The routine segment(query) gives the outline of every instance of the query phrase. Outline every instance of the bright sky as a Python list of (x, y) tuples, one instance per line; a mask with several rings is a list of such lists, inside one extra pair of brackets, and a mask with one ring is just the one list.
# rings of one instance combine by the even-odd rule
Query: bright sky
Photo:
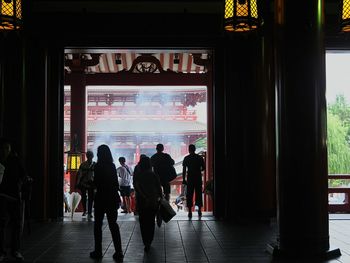
[(350, 52), (339, 52), (335, 53), (327, 52), (326, 55), (326, 93), (327, 103), (334, 103), (336, 95), (343, 94), (348, 102), (350, 103)]

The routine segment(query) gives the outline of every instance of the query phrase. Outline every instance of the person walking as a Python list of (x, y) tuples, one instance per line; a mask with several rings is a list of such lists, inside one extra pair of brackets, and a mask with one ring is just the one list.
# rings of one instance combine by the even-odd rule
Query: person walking
[(136, 178), (137, 179), (139, 173), (141, 173), (140, 162), (142, 158), (147, 157), (145, 154), (141, 154), (140, 157), (139, 162), (135, 165), (134, 170), (133, 176), (133, 180), (134, 194), (135, 201), (134, 210), (134, 215), (138, 215), (137, 195), (137, 191), (135, 189)]
[(13, 258), (18, 262), (23, 261), (24, 258), (20, 251), (23, 214), (22, 207), (22, 191), (26, 176), (25, 171), (19, 158), (12, 148), (11, 142), (8, 139), (0, 138), (0, 162), (4, 168), (2, 179), (0, 186), (0, 262), (7, 260), (7, 255), (5, 247), (6, 240), (5, 237), (6, 230), (9, 222), (12, 224), (12, 228), (10, 232), (11, 236), (11, 253)]
[[(94, 178), (94, 167), (96, 163), (93, 160), (94, 155), (92, 151), (88, 151), (87, 150), (86, 155), (87, 160), (81, 163), (77, 175), (77, 179), (76, 188), (80, 189), (82, 197), (81, 201), (82, 199), (83, 212), (82, 216), (86, 216), (86, 212), (88, 212), (88, 217), (92, 219), (92, 211), (94, 196), (94, 186), (93, 182)], [(86, 205), (88, 205), (88, 209), (86, 209)]]
[(95, 250), (90, 253), (90, 257), (94, 259), (102, 259), (102, 226), (105, 213), (106, 214), (115, 250), (113, 258), (118, 261), (122, 261), (124, 256), (122, 249), (120, 231), (117, 222), (118, 210), (120, 203), (120, 197), (118, 192), (119, 186), (116, 168), (114, 164), (111, 152), (108, 146), (103, 144), (98, 147), (97, 154), (98, 159), (94, 171), (94, 183), (96, 187), (95, 204), (95, 211), (94, 209), (95, 217), (94, 228)]
[(164, 148), (163, 144), (157, 144), (156, 149), (157, 152), (151, 157), (151, 164), (153, 168), (153, 170), (159, 177), (165, 198), (165, 199), (169, 201), (170, 199), (170, 181), (169, 179), (172, 167), (175, 163), (175, 162), (171, 157), (169, 154), (163, 152)]
[(120, 179), (120, 191), (122, 198), (124, 206), (124, 211), (123, 209), (122, 213), (131, 213), (131, 206), (130, 197), (131, 193), (132, 173), (131, 168), (126, 164), (126, 160), (125, 157), (121, 157), (118, 159), (121, 166), (117, 168), (117, 174)]
[(137, 203), (141, 233), (144, 245), (144, 249), (147, 253), (149, 251), (154, 237), (155, 223), (155, 219), (156, 213), (158, 209), (160, 199), (162, 195), (162, 191), (160, 181), (158, 176), (153, 172), (151, 167), (150, 158), (144, 155), (140, 160), (137, 166), (137, 172), (134, 176), (134, 188), (136, 192)]
[[(201, 209), (203, 205), (202, 194), (202, 173), (205, 169), (205, 164), (203, 158), (199, 155), (195, 153), (196, 148), (194, 144), (190, 144), (188, 148), (189, 154), (184, 158), (183, 163), (183, 184), (187, 186), (187, 190), (186, 199), (188, 210), (188, 217), (192, 219), (193, 195), (195, 192), (195, 203), (198, 207), (198, 216), (201, 217), (202, 213)], [(185, 179), (187, 174), (187, 180)]]

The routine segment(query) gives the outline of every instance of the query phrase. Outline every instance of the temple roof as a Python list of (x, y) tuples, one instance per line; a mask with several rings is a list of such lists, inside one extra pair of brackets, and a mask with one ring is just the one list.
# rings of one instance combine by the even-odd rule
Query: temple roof
[[(206, 133), (207, 125), (203, 123), (195, 121), (162, 120), (95, 120), (93, 121), (88, 121), (87, 126), (88, 131), (96, 134), (111, 133), (122, 135), (123, 134), (185, 134), (183, 133), (190, 134), (192, 133), (195, 134)], [(70, 132), (69, 121), (64, 121), (64, 132)]]

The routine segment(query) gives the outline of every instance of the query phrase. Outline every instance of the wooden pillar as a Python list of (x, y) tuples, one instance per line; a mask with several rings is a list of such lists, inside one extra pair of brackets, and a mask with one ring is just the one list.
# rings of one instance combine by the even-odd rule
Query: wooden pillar
[[(70, 77), (71, 93), (71, 118), (70, 122), (71, 150), (74, 150), (82, 152), (86, 152), (86, 143), (87, 139), (86, 132), (86, 105), (87, 97), (86, 93), (85, 76), (84, 72), (72, 72)], [(75, 190), (76, 176), (76, 172), (70, 172), (71, 176), (70, 181), (71, 190)], [(77, 146), (73, 145), (77, 143)]]
[(262, 34), (259, 35), (259, 42), (257, 54), (259, 58), (257, 65), (257, 82), (255, 90), (256, 106), (255, 114), (256, 118), (255, 135), (253, 136), (257, 150), (256, 162), (257, 182), (258, 186), (257, 191), (257, 205), (256, 203), (257, 214), (261, 220), (269, 220), (273, 217), (276, 217), (276, 165), (275, 158), (276, 154), (275, 131), (275, 94), (274, 71), (274, 52), (272, 43), (273, 41), (273, 21), (271, 11), (268, 4), (260, 6), (261, 11), (264, 15), (264, 27), (261, 28)]
[(302, 5), (297, 1), (278, 0), (275, 7), (276, 17), (275, 25), (276, 29), (276, 40), (277, 68), (276, 77), (278, 105), (277, 180), (278, 223), (279, 233), (278, 243), (273, 252), (275, 257), (300, 258), (304, 260), (308, 258), (319, 259), (329, 258), (340, 254), (340, 250), (330, 250), (329, 243), (328, 210), (327, 177), (326, 118), (325, 81), (325, 50), (323, 44), (323, 1), (315, 0), (304, 1)]
[(23, 69), (24, 71), (23, 60), (23, 39), (19, 32), (0, 32), (0, 44), (1, 48), (0, 55), (0, 136), (3, 136), (12, 140), (16, 151), (23, 157), (24, 151), (23, 149), (25, 140), (25, 114), (24, 109), (25, 91), (23, 83), (24, 78)]

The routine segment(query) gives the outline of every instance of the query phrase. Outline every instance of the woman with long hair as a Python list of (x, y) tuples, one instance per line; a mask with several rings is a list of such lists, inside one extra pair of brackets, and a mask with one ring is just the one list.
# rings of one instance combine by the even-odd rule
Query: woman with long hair
[(116, 168), (113, 162), (113, 158), (110, 150), (107, 145), (100, 145), (97, 150), (97, 155), (98, 159), (94, 169), (94, 182), (96, 187), (95, 204), (95, 211), (94, 209), (95, 217), (94, 228), (95, 250), (90, 253), (90, 258), (99, 259), (103, 257), (102, 250), (102, 225), (104, 217), (104, 214), (106, 214), (113, 241), (115, 251), (113, 258), (118, 261), (122, 261), (124, 257), (121, 244), (121, 239), (119, 227), (116, 221), (118, 214), (117, 210), (120, 204), (120, 197), (118, 193), (119, 186)]
[(144, 249), (147, 253), (150, 249), (150, 247), (153, 240), (155, 227), (155, 216), (158, 209), (160, 199), (162, 195), (162, 191), (160, 182), (159, 178), (152, 170), (151, 165), (150, 158), (144, 155), (140, 160), (138, 164), (134, 174), (134, 188), (137, 194), (136, 196), (139, 216), (139, 220), (142, 238), (144, 245)]

